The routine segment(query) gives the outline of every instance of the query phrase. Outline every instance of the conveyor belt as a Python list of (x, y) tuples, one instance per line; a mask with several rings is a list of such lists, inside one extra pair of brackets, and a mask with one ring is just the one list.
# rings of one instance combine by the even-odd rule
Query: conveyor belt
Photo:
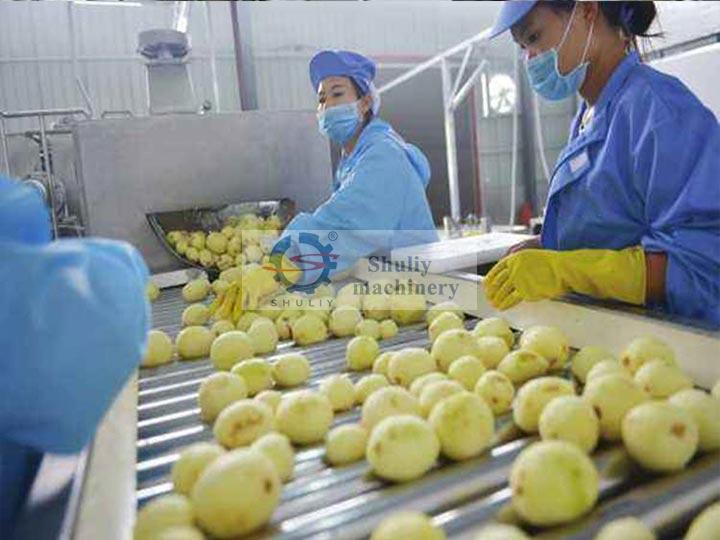
[[(497, 419), (499, 440), (489, 454), (461, 463), (440, 462), (434, 470), (418, 481), (399, 485), (389, 484), (371, 476), (366, 461), (332, 469), (323, 462), (323, 445), (297, 449), (294, 479), (283, 487), (282, 500), (267, 528), (252, 538), (362, 538), (367, 536), (381, 518), (397, 510), (409, 508), (426, 512), (453, 538), (472, 538), (472, 531), (508, 512), (510, 496), (507, 481), (510, 466), (518, 453), (535, 439), (519, 436), (508, 414)], [(713, 500), (720, 498), (720, 461), (718, 453), (697, 457), (686, 472), (668, 477), (648, 477), (637, 472), (621, 447), (602, 446), (592, 456), (603, 476), (599, 505), (584, 521), (573, 526), (549, 531), (528, 530), (545, 538), (591, 539), (604, 522), (626, 515), (637, 516), (656, 529), (662, 538), (678, 538), (691, 517)], [(137, 469), (138, 505), (171, 490), (170, 469), (182, 448), (196, 441), (212, 440), (211, 427), (201, 423), (196, 402), (197, 389), (202, 379), (213, 371), (209, 359), (190, 362), (178, 362), (155, 369), (141, 371), (139, 386)], [(347, 338), (334, 340), (302, 349), (312, 364), (310, 387), (315, 387), (324, 376), (344, 371)], [(174, 337), (179, 330), (180, 316), (185, 306), (178, 289), (164, 290), (153, 307), (154, 327), (162, 329)], [(427, 344), (426, 329), (418, 326), (403, 329), (395, 338), (381, 342), (382, 351)], [(335, 415), (335, 424), (358, 421), (359, 409)], [(276, 355), (289, 350), (292, 344), (282, 343)], [(365, 373), (354, 373), (349, 375), (355, 381)]]

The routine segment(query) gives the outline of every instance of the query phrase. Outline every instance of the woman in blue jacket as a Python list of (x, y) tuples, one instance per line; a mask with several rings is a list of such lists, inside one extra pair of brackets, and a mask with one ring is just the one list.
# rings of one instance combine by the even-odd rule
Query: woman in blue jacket
[(509, 29), (524, 52), (530, 85), (545, 99), (560, 100), (578, 92), (584, 100), (571, 127), (570, 139), (553, 170), (542, 236), (495, 265), (485, 281), (486, 294), (496, 308), (507, 309), (522, 301), (550, 298), (573, 292), (640, 305), (659, 305), (671, 313), (720, 327), (720, 129), (717, 119), (681, 82), (642, 63), (636, 49), (636, 37), (646, 35), (657, 13), (653, 2), (506, 1), (492, 33), (493, 37)]
[(149, 272), (139, 253), (128, 244), (98, 239), (51, 241), (49, 215), (39, 193), (30, 187), (0, 177), (0, 384), (0, 538), (11, 538), (15, 523), (43, 453), (77, 453), (88, 443), (107, 408), (139, 363), (143, 352), (149, 321), (149, 310), (144, 291)]
[(315, 231), (324, 236), (330, 235), (335, 260), (333, 272), (343, 271), (359, 258), (378, 252), (409, 245), (437, 241), (437, 235), (425, 191), (430, 179), (429, 162), (418, 148), (406, 142), (384, 121), (378, 117), (380, 99), (373, 83), (376, 69), (373, 61), (352, 51), (324, 50), (314, 56), (309, 65), (311, 83), (318, 99), (318, 125), (320, 132), (341, 148), (342, 155), (334, 177), (332, 196), (312, 213), (300, 213), (288, 224), (287, 231)]

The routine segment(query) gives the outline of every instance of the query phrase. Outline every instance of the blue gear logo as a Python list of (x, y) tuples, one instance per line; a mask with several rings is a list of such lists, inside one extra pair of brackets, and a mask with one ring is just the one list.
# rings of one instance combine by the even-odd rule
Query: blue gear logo
[[(330, 282), (330, 272), (338, 267), (335, 260), (339, 256), (332, 253), (333, 249), (332, 244), (324, 245), (316, 233), (300, 232), (298, 244), (294, 244), (290, 236), (286, 236), (275, 244), (270, 254), (270, 261), (271, 265), (264, 268), (275, 271), (278, 275), (281, 282), (289, 292), (299, 292), (312, 293), (321, 284)], [(287, 257), (296, 267), (284, 268), (282, 262), (291, 248), (297, 249), (298, 245), (310, 246), (316, 253), (304, 253)], [(288, 279), (288, 275), (300, 273), (300, 279)]]

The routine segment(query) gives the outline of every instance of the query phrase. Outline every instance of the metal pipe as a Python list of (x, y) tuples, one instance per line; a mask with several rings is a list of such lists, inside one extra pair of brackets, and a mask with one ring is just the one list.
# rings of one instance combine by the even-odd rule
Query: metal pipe
[(453, 86), (452, 95), (456, 95), (461, 82), (468, 63), (473, 50), (473, 44), (467, 48)]
[(243, 96), (242, 71), (241, 48), (239, 26), (236, 1), (232, 0), (228, 4), (230, 8), (233, 37), (236, 70), (238, 86), (239, 109), (243, 110), (244, 101)]
[(5, 173), (9, 178), (11, 175), (9, 157), (9, 149), (8, 145), (6, 128), (5, 123), (5, 118), (0, 113), (0, 142), (2, 145), (2, 152), (3, 154), (4, 168)]
[(479, 66), (475, 70), (457, 94), (453, 98), (451, 103), (451, 107), (453, 111), (460, 105), (467, 95), (470, 90), (473, 86), (487, 63), (484, 59)]
[[(517, 171), (518, 149), (519, 140), (518, 139), (518, 125), (519, 105), (518, 107), (519, 96), (517, 92), (513, 110), (513, 134), (511, 168), (511, 191), (510, 210), (509, 225), (515, 225), (515, 219), (516, 193), (517, 181)], [(519, 89), (518, 54), (514, 54), (513, 67), (513, 73), (516, 89)]]
[(44, 109), (30, 110), (12, 111), (8, 112), (4, 111), (0, 111), (0, 116), (1, 116), (7, 119), (16, 118), (22, 118), (40, 116), (59, 116), (81, 114), (88, 118), (90, 117), (88, 111), (82, 108), (69, 108), (65, 109), (59, 108), (57, 109)]
[(440, 60), (441, 64), (443, 99), (444, 120), (448, 174), (448, 181), (451, 212), (451, 216), (454, 220), (459, 222), (461, 217), (457, 161), (457, 149), (454, 113), (450, 106), (451, 100), (451, 77), (447, 59), (443, 58)]
[(50, 211), (53, 234), (53, 238), (58, 238), (58, 229), (57, 225), (55, 200), (53, 176), (46, 131), (45, 126), (45, 116), (39, 115), (41, 142), (48, 184), (48, 193), (50, 204)]
[(551, 178), (550, 172), (546, 157), (545, 155), (544, 144), (541, 121), (540, 107), (539, 100), (536, 93), (533, 93), (533, 105), (535, 120), (536, 139), (537, 145), (537, 150), (540, 156), (544, 174), (549, 185)]
[(211, 2), (205, 2), (205, 18), (207, 29), (209, 50), (210, 52), (210, 63), (212, 83), (213, 93), (213, 97), (216, 111), (220, 112), (220, 96), (217, 73), (216, 53), (214, 43), (214, 34), (211, 17)]

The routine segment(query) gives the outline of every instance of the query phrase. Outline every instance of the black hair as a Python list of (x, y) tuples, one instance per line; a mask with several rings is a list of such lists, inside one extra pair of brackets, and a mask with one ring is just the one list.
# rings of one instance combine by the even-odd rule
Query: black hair
[[(622, 30), (626, 37), (632, 40), (638, 37), (650, 38), (660, 36), (662, 33), (649, 33), (650, 28), (657, 17), (657, 10), (654, 1), (598, 1), (600, 10), (611, 27)], [(556, 0), (545, 3), (552, 9), (563, 11), (571, 11), (577, 3), (573, 0)]]

